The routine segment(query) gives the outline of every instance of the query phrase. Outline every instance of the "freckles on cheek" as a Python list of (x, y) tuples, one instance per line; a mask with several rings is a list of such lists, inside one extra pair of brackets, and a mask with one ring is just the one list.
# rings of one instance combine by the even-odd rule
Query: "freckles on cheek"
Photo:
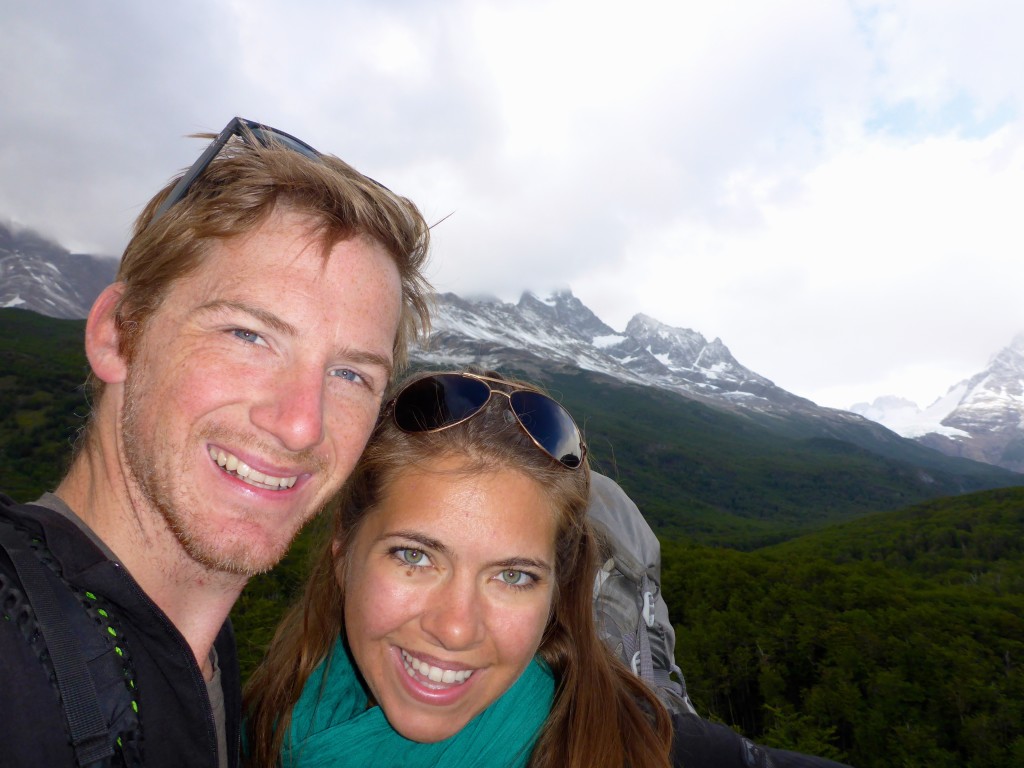
[(357, 449), (360, 453), (371, 435), (380, 410), (380, 403), (376, 401), (366, 404), (348, 404), (339, 408), (337, 412), (330, 418), (328, 429), (337, 445), (337, 453), (346, 454)]

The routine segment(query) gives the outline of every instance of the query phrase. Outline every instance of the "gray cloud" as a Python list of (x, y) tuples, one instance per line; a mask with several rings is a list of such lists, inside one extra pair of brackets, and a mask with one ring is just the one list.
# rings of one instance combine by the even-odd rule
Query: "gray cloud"
[(741, 361), (796, 393), (838, 406), (890, 392), (926, 400), (980, 367), (1024, 325), (1017, 293), (1021, 239), (1011, 202), (1021, 197), (1024, 125), (1020, 116), (1024, 51), (1013, 37), (1024, 11), (997, 3), (937, 9), (923, 0), (745, 3), (611, 2), (455, 0), (440, 2), (184, 2), (176, 4), (17, 2), (3, 0), (5, 46), (0, 46), (0, 217), (29, 226), (75, 250), (117, 254), (144, 201), (202, 149), (185, 134), (219, 129), (234, 113), (276, 125), (340, 156), (418, 202), (432, 221), (454, 214), (436, 229), (433, 278), (440, 289), (511, 297), (568, 285), (606, 321), (620, 329), (635, 311), (724, 339)]

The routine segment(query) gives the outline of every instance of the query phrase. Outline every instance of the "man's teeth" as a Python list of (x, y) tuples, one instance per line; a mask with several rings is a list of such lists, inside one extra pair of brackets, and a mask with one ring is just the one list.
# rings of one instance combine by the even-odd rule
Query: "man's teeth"
[(453, 684), (459, 685), (465, 682), (472, 674), (474, 670), (457, 670), (443, 669), (428, 664), (412, 656), (403, 649), (402, 656), (407, 673), (411, 676), (418, 674), (434, 683)]
[(271, 489), (287, 489), (293, 487), (297, 480), (297, 476), (287, 477), (276, 477), (268, 475), (253, 469), (233, 455), (229, 454), (222, 450), (211, 447), (209, 451), (211, 458), (220, 466), (250, 484)]

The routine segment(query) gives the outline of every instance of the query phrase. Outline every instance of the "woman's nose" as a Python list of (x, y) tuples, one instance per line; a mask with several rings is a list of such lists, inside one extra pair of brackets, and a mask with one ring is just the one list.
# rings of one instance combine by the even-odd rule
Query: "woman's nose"
[(453, 577), (441, 588), (433, 591), (430, 599), (431, 603), (424, 611), (421, 620), (422, 627), (439, 645), (447, 650), (461, 650), (476, 646), (483, 640), (485, 633), (484, 608), (478, 587), (468, 579)]

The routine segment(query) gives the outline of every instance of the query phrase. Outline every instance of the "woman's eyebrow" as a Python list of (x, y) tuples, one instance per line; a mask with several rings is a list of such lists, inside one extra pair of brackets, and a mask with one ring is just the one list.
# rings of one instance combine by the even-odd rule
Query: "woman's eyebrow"
[(452, 555), (452, 551), (441, 541), (414, 530), (399, 530), (395, 531), (386, 532), (379, 538), (382, 540), (393, 538), (399, 538), (414, 541), (426, 548), (450, 556)]
[(495, 562), (494, 565), (504, 568), (513, 569), (531, 568), (543, 571), (547, 573), (551, 573), (553, 569), (546, 561), (531, 558), (521, 557), (514, 557), (508, 559)]
[[(454, 554), (450, 548), (442, 542), (421, 532), (413, 530), (400, 530), (387, 532), (381, 535), (381, 540), (396, 538), (413, 541), (428, 549), (450, 556)], [(512, 557), (492, 562), (491, 565), (506, 569), (517, 569), (530, 568), (548, 573), (554, 572), (552, 566), (544, 560), (526, 557)]]

